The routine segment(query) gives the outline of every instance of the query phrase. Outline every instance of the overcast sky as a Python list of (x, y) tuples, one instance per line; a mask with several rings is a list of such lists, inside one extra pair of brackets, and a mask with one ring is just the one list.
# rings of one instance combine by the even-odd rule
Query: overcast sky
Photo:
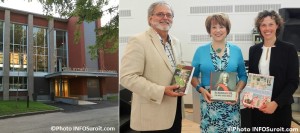
[[(6, 7), (23, 11), (31, 12), (39, 14), (44, 14), (43, 11), (42, 5), (37, 1), (39, 0), (32, 0), (32, 2), (28, 2), (28, 0), (5, 0), (5, 2), (0, 2), (0, 6), (5, 7)], [(110, 16), (108, 15), (104, 15), (101, 20), (103, 26), (110, 18)], [(119, 4), (119, 0), (110, 0), (110, 5), (117, 5)], [(55, 17), (59, 17), (59, 15), (55, 15)]]
[(43, 12), (41, 4), (38, 3), (37, 0), (32, 0), (32, 2), (28, 2), (28, 0), (5, 0), (4, 3), (0, 2), (0, 4), (1, 6), (15, 9), (25, 11), (32, 12), (40, 14), (43, 14)]

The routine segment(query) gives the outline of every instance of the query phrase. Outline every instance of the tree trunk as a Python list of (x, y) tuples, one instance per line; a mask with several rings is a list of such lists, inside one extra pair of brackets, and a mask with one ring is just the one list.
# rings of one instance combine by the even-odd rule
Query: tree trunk
[(99, 50), (100, 65), (100, 70), (106, 70), (105, 65), (105, 57), (104, 59), (105, 54), (104, 50), (100, 49)]

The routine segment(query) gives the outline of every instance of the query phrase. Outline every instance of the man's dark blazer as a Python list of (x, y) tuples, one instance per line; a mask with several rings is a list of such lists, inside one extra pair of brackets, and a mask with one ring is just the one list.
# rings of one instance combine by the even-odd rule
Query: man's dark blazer
[[(291, 120), (291, 104), (294, 102), (292, 94), (296, 91), (299, 83), (299, 67), (298, 56), (297, 51), (294, 45), (286, 42), (281, 41), (277, 39), (275, 43), (275, 47), (272, 47), (271, 52), (269, 69), (270, 75), (276, 77), (274, 78), (273, 91), (271, 101), (275, 101), (278, 105), (276, 111), (270, 116), (270, 120), (274, 120), (274, 117), (278, 118), (280, 122), (278, 124), (286, 123)], [(249, 73), (254, 73), (259, 74), (259, 70), (258, 66), (262, 52), (263, 42), (250, 47), (249, 54)], [(243, 109), (241, 111), (242, 121), (242, 125), (247, 127), (252, 126), (247, 123), (256, 117), (258, 118), (267, 116), (262, 113), (259, 116), (260, 112), (256, 109), (253, 110), (251, 109)], [(260, 123), (263, 124), (264, 122)], [(252, 110), (252, 114), (251, 111)]]

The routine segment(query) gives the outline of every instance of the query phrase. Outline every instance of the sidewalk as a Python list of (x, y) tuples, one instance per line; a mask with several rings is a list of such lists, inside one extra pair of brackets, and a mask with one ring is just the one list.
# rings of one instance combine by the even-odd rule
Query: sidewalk
[(63, 110), (62, 112), (78, 112), (87, 110), (96, 109), (104, 108), (109, 107), (118, 106), (118, 100), (104, 100), (100, 101), (83, 101), (79, 102), (82, 104), (78, 105), (75, 105), (67, 104), (59, 102), (47, 103), (49, 105), (54, 106), (60, 108), (64, 109)]

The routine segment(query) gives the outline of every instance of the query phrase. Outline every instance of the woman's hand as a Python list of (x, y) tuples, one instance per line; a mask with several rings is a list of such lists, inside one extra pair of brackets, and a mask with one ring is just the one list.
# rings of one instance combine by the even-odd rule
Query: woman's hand
[(243, 104), (245, 108), (255, 109), (254, 108), (254, 106), (250, 104), (244, 103)]
[(273, 102), (266, 103), (259, 108), (259, 110), (267, 114), (273, 114), (277, 108), (278, 106), (278, 105), (275, 101), (271, 101)]
[(230, 105), (234, 105), (238, 103), (239, 97), (241, 91), (238, 89), (236, 89), (236, 94), (235, 101), (233, 101), (225, 102), (225, 103)]
[(200, 91), (207, 103), (211, 103), (212, 102), (211, 99), (211, 94), (205, 89), (201, 87), (199, 91)]

